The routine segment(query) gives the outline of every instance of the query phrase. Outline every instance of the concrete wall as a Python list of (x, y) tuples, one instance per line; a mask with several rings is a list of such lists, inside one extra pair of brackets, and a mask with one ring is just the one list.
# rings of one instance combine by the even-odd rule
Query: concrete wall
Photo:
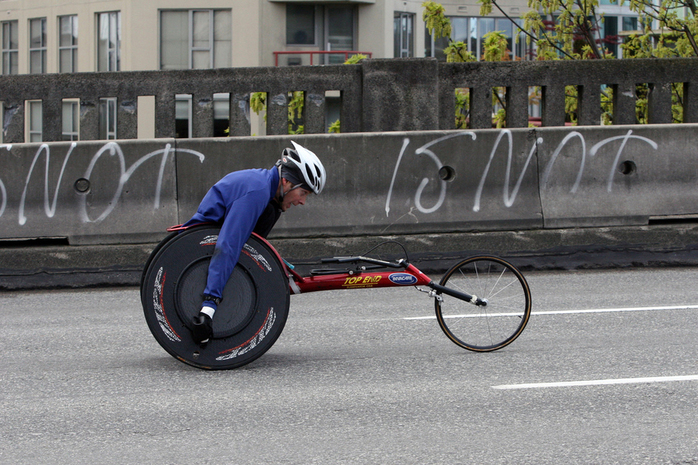
[(122, 143), (65, 143), (4, 145), (0, 150), (0, 238), (69, 238), (71, 244), (92, 243), (146, 242), (162, 235), (163, 226), (178, 222), (174, 139), (154, 142)]
[[(326, 191), (284, 214), (273, 234), (275, 238), (445, 233), (472, 231), (540, 230), (550, 228), (648, 225), (650, 220), (677, 215), (698, 217), (698, 155), (695, 143), (698, 124), (676, 125), (592, 127), (497, 130), (371, 133), (293, 136), (295, 140), (319, 154), (328, 171)], [(291, 136), (185, 140), (163, 139), (136, 141), (0, 145), (0, 239), (52, 237), (66, 237), (71, 244), (107, 244), (151, 242), (163, 237), (165, 228), (188, 219), (209, 187), (227, 172), (247, 168), (273, 166), (283, 148), (290, 145)]]
[(3, 142), (19, 144), (28, 140), (26, 128), (27, 101), (42, 100), (42, 141), (62, 141), (62, 99), (77, 99), (80, 103), (79, 139), (83, 141), (100, 139), (99, 101), (107, 97), (117, 99), (117, 139), (135, 139), (145, 118), (139, 104), (145, 96), (152, 100), (146, 109), (154, 109), (154, 136), (160, 138), (175, 137), (175, 96), (182, 93), (192, 95), (194, 138), (212, 137), (214, 133), (213, 102), (215, 93), (229, 93), (230, 135), (241, 136), (259, 134), (253, 129), (249, 107), (250, 93), (267, 91), (266, 135), (288, 134), (289, 92), (305, 91), (304, 129), (306, 134), (325, 133), (327, 94), (340, 95), (341, 132), (427, 131), (455, 129), (455, 90), (466, 88), (470, 91), (469, 128), (480, 129), (492, 128), (492, 93), (494, 87), (506, 89), (507, 128), (527, 128), (529, 123), (529, 90), (541, 86), (542, 125), (546, 127), (565, 126), (565, 87), (575, 86), (579, 95), (579, 124), (601, 125), (601, 94), (611, 89), (613, 97), (612, 121), (615, 125), (636, 124), (636, 84), (647, 83), (652, 89), (648, 100), (649, 122), (655, 124), (672, 124), (672, 84), (682, 83), (682, 123), (698, 123), (698, 58), (666, 59), (444, 63), (431, 59), (367, 59), (356, 65), (234, 68), (227, 69), (28, 75), (0, 76), (0, 99), (3, 111)]

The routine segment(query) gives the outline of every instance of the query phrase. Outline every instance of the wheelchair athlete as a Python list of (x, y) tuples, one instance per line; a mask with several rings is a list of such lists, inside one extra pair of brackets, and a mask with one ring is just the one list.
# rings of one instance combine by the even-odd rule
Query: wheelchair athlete
[(222, 297), (223, 290), (238, 261), (242, 248), (253, 231), (266, 238), (282, 213), (292, 206), (304, 205), (310, 193), (320, 194), (325, 184), (326, 172), (318, 157), (311, 151), (292, 141), (293, 148), (284, 149), (280, 160), (270, 169), (250, 169), (229, 173), (214, 185), (204, 197), (195, 214), (183, 227), (208, 222), (222, 223), (218, 239), (210, 262), (201, 311), (192, 320), (192, 338), (196, 344), (205, 344), (213, 335), (212, 320)]

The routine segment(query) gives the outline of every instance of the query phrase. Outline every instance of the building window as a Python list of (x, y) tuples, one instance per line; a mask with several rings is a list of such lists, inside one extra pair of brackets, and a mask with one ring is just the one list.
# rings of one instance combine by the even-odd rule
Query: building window
[(29, 52), (30, 59), (29, 60), (30, 63), (29, 74), (41, 74), (46, 72), (46, 18), (38, 18), (29, 20), (30, 37)]
[(414, 14), (399, 12), (395, 12), (394, 17), (394, 57), (414, 57), (414, 35), (413, 31), (414, 19)]
[(98, 71), (102, 72), (109, 71), (120, 71), (121, 19), (120, 12), (99, 13), (98, 20), (99, 27), (98, 34)]
[(639, 24), (637, 16), (604, 16), (601, 26), (601, 41), (603, 46), (617, 58), (623, 58), (623, 49), (619, 46), (622, 42), (622, 38), (631, 34), (641, 32), (638, 30)]
[(62, 141), (75, 141), (79, 140), (79, 100), (67, 99), (62, 101)]
[[(286, 34), (287, 46), (308, 45), (318, 47), (322, 51), (350, 51), (355, 50), (354, 46), (357, 26), (356, 22), (357, 14), (356, 6), (350, 5), (308, 5), (287, 3), (286, 10)], [(331, 55), (327, 58), (323, 57), (320, 64), (343, 63), (346, 55), (342, 54)]]
[(231, 10), (162, 10), (161, 14), (160, 41), (161, 57), (160, 69), (203, 69), (232, 67), (232, 15)]
[(28, 111), (27, 116), (27, 120), (28, 142), (42, 142), (43, 138), (42, 132), (43, 128), (43, 123), (42, 100), (36, 100), (34, 101), (27, 101), (27, 107)]
[[(354, 50), (354, 41), (356, 25), (356, 6), (324, 6), (324, 29), (326, 36), (326, 51), (349, 51)], [(329, 63), (344, 63), (344, 55), (337, 55), (331, 56)]]
[[(534, 59), (536, 55), (536, 49), (535, 44), (527, 44), (525, 34), (508, 19), (504, 18), (474, 17), (448, 17), (451, 21), (452, 31), (450, 39), (455, 42), (463, 42), (467, 44), (468, 50), (480, 61), (484, 53), (484, 37), (488, 32), (497, 31), (503, 32), (508, 39), (508, 48), (511, 60), (519, 60)], [(622, 50), (618, 45), (623, 31), (637, 31), (638, 23), (638, 16), (605, 16), (600, 30), (595, 33), (604, 47), (618, 58), (622, 58)], [(425, 37), (425, 56), (433, 56), (441, 60), (446, 60), (443, 50), (449, 44), (449, 38), (432, 38), (427, 30)], [(516, 23), (521, 26), (523, 21), (517, 18)], [(517, 33), (519, 37), (518, 43), (513, 39)]]
[(117, 98), (101, 98), (99, 106), (99, 115), (100, 139), (109, 140), (113, 140), (117, 138)]
[(624, 16), (620, 17), (622, 24), (621, 31), (630, 31), (639, 32), (639, 26), (638, 17), (634, 16)]
[(605, 16), (603, 21), (601, 24), (601, 44), (608, 52), (612, 53), (614, 57), (618, 57), (619, 47), (618, 48), (619, 41), (618, 16)]
[(316, 45), (316, 5), (286, 3), (286, 43), (289, 45)]
[(18, 74), (18, 21), (4, 21), (2, 24), (2, 74), (6, 75), (11, 74)]
[[(177, 94), (175, 98), (175, 108), (176, 112), (175, 121), (175, 138), (193, 138), (192, 130), (193, 126), (192, 121), (193, 117), (192, 106), (192, 95), (188, 94)], [(230, 94), (226, 93), (217, 93), (213, 95), (213, 137), (226, 137), (229, 135), (230, 115)]]
[(71, 16), (63, 16), (59, 18), (59, 72), (64, 73), (72, 73), (78, 71), (77, 65), (78, 41), (78, 18), (75, 14)]
[[(449, 44), (449, 40), (466, 43), (468, 50), (480, 61), (484, 54), (484, 35), (493, 31), (501, 31), (508, 39), (508, 48), (511, 60), (530, 59), (534, 57), (534, 45), (527, 45), (524, 35), (513, 25), (509, 19), (503, 18), (475, 17), (448, 17), (451, 21), (452, 31), (450, 38), (433, 38), (427, 30), (425, 37), (425, 56), (432, 56), (444, 61), (446, 57), (443, 51)], [(518, 45), (513, 38), (515, 32), (521, 36)], [(516, 20), (517, 24), (521, 24), (522, 20)]]

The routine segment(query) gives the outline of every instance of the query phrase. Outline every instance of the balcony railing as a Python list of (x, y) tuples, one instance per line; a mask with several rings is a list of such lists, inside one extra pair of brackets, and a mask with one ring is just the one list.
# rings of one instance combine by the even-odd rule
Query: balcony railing
[[(309, 65), (322, 64), (338, 64), (346, 62), (351, 57), (360, 54), (372, 58), (372, 52), (352, 51), (274, 51), (275, 61), (275, 66), (279, 66), (279, 60), (281, 55), (301, 56), (297, 61), (291, 62), (291, 59), (287, 63), (288, 66), (303, 65), (303, 61), (302, 56), (309, 56)], [(320, 60), (314, 59), (315, 55), (319, 55)]]
[[(448, 130), (456, 128), (456, 94), (469, 93), (468, 105), (458, 110), (468, 121), (468, 129), (492, 128), (493, 92), (498, 92), (506, 107), (505, 121), (507, 129), (529, 127), (530, 118), (540, 116), (543, 127), (566, 126), (567, 87), (577, 88), (577, 125), (599, 125), (610, 121), (614, 125), (637, 124), (638, 84), (647, 89), (644, 103), (649, 124), (698, 123), (698, 58), (443, 63), (431, 58), (365, 59), (357, 65), (335, 66), (292, 66), (189, 70), (13, 75), (0, 76), (0, 99), (3, 143), (8, 144), (28, 142), (31, 135), (27, 128), (33, 102), (40, 101), (41, 137), (44, 142), (64, 140), (64, 103), (72, 103), (79, 124), (73, 130), (81, 141), (102, 139), (101, 125), (115, 121), (117, 139), (137, 139), (139, 127), (154, 124), (154, 136), (159, 138), (177, 137), (177, 101), (180, 95), (190, 96), (192, 138), (213, 137), (226, 115), (220, 115), (219, 94), (226, 94), (229, 136), (248, 136), (255, 134), (250, 113), (250, 97), (261, 91), (267, 94), (265, 135), (289, 134), (289, 94), (304, 91), (305, 104), (302, 117), (306, 134), (325, 133), (328, 115), (339, 107), (341, 133), (362, 132)], [(105, 122), (100, 110), (105, 99), (115, 103), (115, 117)], [(529, 111), (529, 96), (538, 89), (541, 108), (540, 115)]]

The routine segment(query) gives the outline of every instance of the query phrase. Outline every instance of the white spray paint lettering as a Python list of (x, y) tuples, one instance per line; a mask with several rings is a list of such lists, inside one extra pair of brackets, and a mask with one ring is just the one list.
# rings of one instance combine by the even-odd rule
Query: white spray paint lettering
[[(6, 188), (1, 178), (0, 181), (0, 193), (2, 196), (2, 201), (0, 204), (0, 218), (3, 215), (6, 207), (7, 201), (7, 193)], [(9, 152), (12, 148), (12, 145), (6, 145), (5, 147)]]
[[(565, 147), (574, 139), (579, 139), (581, 146), (579, 166), (574, 183), (569, 192), (575, 194), (580, 187), (586, 164), (587, 153), (591, 157), (595, 157), (603, 146), (620, 139), (621, 143), (611, 163), (606, 185), (606, 191), (611, 192), (617, 166), (621, 156), (629, 140), (637, 140), (646, 143), (654, 149), (658, 149), (658, 144), (649, 138), (634, 135), (631, 129), (626, 134), (607, 138), (597, 143), (587, 152), (585, 138), (581, 133), (574, 131), (567, 134), (554, 150), (550, 159), (546, 165), (542, 179), (542, 185), (544, 189), (551, 176), (553, 168), (557, 159)], [(504, 205), (508, 208), (514, 204), (533, 156), (544, 141), (540, 136), (534, 141), (521, 171), (511, 192), (510, 187), (513, 168), (513, 140), (511, 130), (503, 129), (499, 133), (490, 153), (488, 161), (482, 173), (474, 198), (473, 211), (480, 212), (482, 193), (493, 161), (502, 140), (505, 136), (508, 142), (507, 161), (502, 195)], [(426, 209), (422, 204), (421, 199), (424, 189), (429, 184), (429, 178), (423, 178), (415, 193), (414, 202), (416, 209), (420, 212), (426, 214), (432, 213), (438, 210), (444, 202), (446, 197), (447, 183), (441, 179), (438, 202), (432, 207)], [(465, 131), (438, 138), (414, 150), (415, 155), (425, 154), (433, 160), (438, 171), (444, 166), (440, 159), (430, 148), (435, 145), (455, 137), (469, 136), (475, 141), (476, 133)], [(385, 206), (386, 218), (390, 212), (390, 204), (398, 172), (410, 143), (410, 139), (405, 137), (398, 156), (389, 188)]]
[[(415, 150), (415, 155), (425, 154), (433, 160), (437, 167), (438, 172), (443, 166), (438, 156), (429, 148), (444, 141), (456, 137), (471, 136), (474, 141), (477, 137), (475, 133), (469, 131), (465, 131), (445, 136), (437, 139), (422, 146)], [(445, 200), (446, 190), (446, 182), (441, 180), (439, 199), (433, 207), (426, 209), (421, 205), (421, 197), (424, 189), (429, 182), (429, 178), (423, 178), (415, 194), (415, 204), (418, 210), (424, 213), (431, 213), (438, 210)], [(386, 217), (389, 217), (390, 207), (390, 202), (398, 171), (406, 150), (410, 142), (410, 138), (405, 138), (393, 173), (385, 207)]]
[[(202, 164), (206, 158), (202, 153), (189, 149), (173, 149), (171, 144), (166, 144), (164, 148), (151, 152), (140, 158), (127, 169), (124, 154), (119, 144), (114, 142), (109, 142), (100, 148), (92, 158), (83, 176), (87, 181), (91, 177), (100, 158), (106, 154), (117, 157), (119, 165), (118, 178), (118, 183), (108, 207), (95, 219), (90, 218), (87, 209), (87, 196), (81, 196), (79, 216), (82, 222), (89, 223), (101, 222), (110, 215), (116, 206), (126, 184), (134, 173), (146, 162), (155, 157), (161, 156), (155, 187), (154, 209), (159, 208), (164, 174), (169, 156), (178, 153), (190, 154), (198, 158)], [(42, 144), (37, 151), (28, 172), (19, 204), (18, 221), (21, 226), (26, 225), (25, 205), (31, 179), (41, 156), (45, 156), (44, 195), (44, 212), (48, 218), (53, 218), (56, 212), (59, 190), (69, 161), (77, 144), (73, 142), (70, 146), (60, 170), (53, 194), (53, 199), (49, 198), (50, 194), (49, 179), (51, 159), (51, 147), (47, 144)], [(2, 198), (0, 205), (0, 218), (4, 214), (7, 203), (7, 192), (4, 184), (0, 178), (0, 194)], [(3, 146), (9, 151), (13, 146)]]

